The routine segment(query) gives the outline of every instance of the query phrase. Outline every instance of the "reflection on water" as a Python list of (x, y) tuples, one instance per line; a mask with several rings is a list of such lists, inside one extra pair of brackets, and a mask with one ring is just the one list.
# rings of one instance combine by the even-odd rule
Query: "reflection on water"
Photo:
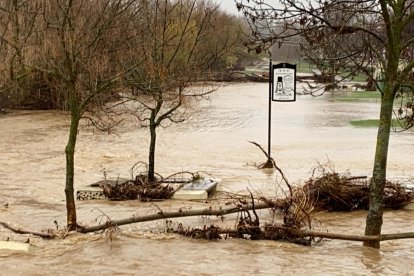
[[(328, 241), (310, 248), (280, 242), (227, 240), (214, 242), (196, 241), (167, 234), (158, 234), (164, 228), (162, 221), (122, 227), (124, 235), (110, 244), (98, 235), (73, 235), (64, 240), (46, 241), (31, 237), (31, 241), (37, 248), (35, 256), (1, 251), (2, 274), (9, 275), (19, 273), (27, 275), (71, 273), (77, 275), (99, 273), (105, 275), (170, 275), (173, 270), (183, 275), (203, 274), (208, 275), (286, 274), (345, 275), (409, 274), (414, 260), (413, 240), (384, 242), (381, 251), (364, 248), (358, 242)], [(276, 183), (279, 178), (270, 172), (257, 170), (248, 164), (265, 162), (262, 152), (247, 141), (255, 141), (265, 146), (267, 142), (267, 84), (235, 84), (220, 88), (210, 101), (201, 103), (192, 117), (185, 123), (169, 128), (159, 130), (156, 161), (159, 172), (164, 175), (183, 170), (202, 170), (222, 179), (219, 190), (246, 193), (246, 188), (267, 195), (282, 194)], [(61, 228), (65, 221), (64, 192), (64, 148), (67, 137), (68, 116), (58, 112), (18, 112), (0, 118), (0, 220), (35, 229), (54, 228), (54, 219)], [(319, 162), (333, 161), (338, 172), (343, 172), (348, 169), (354, 174), (370, 174), (374, 152), (376, 130), (350, 127), (349, 120), (377, 118), (378, 114), (378, 103), (338, 103), (322, 98), (311, 98), (302, 96), (294, 103), (273, 103), (272, 124), (272, 154), (292, 183), (301, 183), (310, 176), (311, 169)], [(107, 172), (109, 177), (129, 177), (131, 166), (137, 161), (146, 159), (148, 144), (148, 129), (135, 129), (133, 123), (121, 127), (116, 135), (98, 134), (86, 129), (81, 130), (76, 153), (76, 189), (103, 178), (103, 171)], [(104, 213), (112, 218), (118, 218), (156, 213), (158, 209), (150, 202), (78, 202), (78, 218), (84, 224), (94, 224)], [(389, 158), (389, 177), (399, 179), (413, 179), (413, 160), (409, 154), (414, 146), (413, 133), (392, 134)], [(363, 234), (366, 213), (362, 211), (349, 213), (321, 213), (316, 217), (321, 223), (320, 230), (343, 233)], [(383, 232), (413, 231), (409, 222), (414, 213), (410, 210), (386, 212)], [(216, 203), (169, 201), (157, 204), (163, 210), (176, 210), (180, 207), (193, 208), (204, 208)], [(201, 225), (205, 223), (222, 223), (213, 218), (207, 222), (200, 218), (186, 218), (181, 220), (187, 225)], [(0, 227), (0, 238), (25, 239)], [(223, 224), (232, 226), (233, 222), (230, 216)], [(2, 206), (9, 202), (8, 208)]]

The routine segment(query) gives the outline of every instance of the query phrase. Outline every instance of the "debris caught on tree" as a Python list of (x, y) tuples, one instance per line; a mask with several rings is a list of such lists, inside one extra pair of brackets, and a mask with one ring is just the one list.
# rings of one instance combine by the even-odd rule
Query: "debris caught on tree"
[(111, 200), (131, 200), (138, 199), (142, 201), (159, 200), (168, 199), (172, 197), (174, 193), (174, 188), (168, 184), (164, 184), (158, 181), (154, 182), (149, 182), (146, 175), (141, 174), (137, 175), (134, 181), (128, 181), (121, 183), (117, 183), (113, 185), (107, 183), (102, 186), (103, 190), (105, 196)]
[[(369, 184), (370, 180), (365, 176), (353, 176), (349, 173), (340, 174), (324, 166), (319, 166), (313, 173), (317, 172), (318, 176), (313, 176), (305, 182), (305, 185), (301, 188), (306, 195), (314, 202), (316, 208), (334, 211), (350, 211), (360, 209), (368, 210), (369, 204)], [(398, 182), (387, 181), (385, 185), (384, 194), (384, 208), (400, 209), (414, 200), (414, 192), (407, 189)]]
[(111, 200), (115, 200), (119, 201), (124, 200), (134, 200), (138, 199), (142, 201), (154, 201), (170, 199), (179, 188), (188, 183), (200, 181), (206, 177), (206, 176), (211, 177), (211, 175), (203, 171), (193, 172), (186, 171), (175, 173), (165, 177), (159, 174), (157, 174), (155, 181), (149, 181), (148, 176), (147, 165), (143, 162), (137, 162), (132, 166), (131, 171), (132, 180), (124, 179), (109, 180), (105, 179), (89, 186), (94, 187), (98, 187), (102, 188), (103, 192), (102, 196)]

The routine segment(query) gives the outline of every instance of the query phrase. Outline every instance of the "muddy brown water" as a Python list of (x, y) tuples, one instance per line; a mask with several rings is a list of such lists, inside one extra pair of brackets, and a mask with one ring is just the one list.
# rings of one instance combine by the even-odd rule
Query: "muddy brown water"
[[(121, 235), (111, 242), (104, 234), (72, 235), (63, 240), (44, 241), (35, 237), (29, 238), (36, 249), (34, 255), (0, 251), (0, 275), (172, 275), (273, 275), (282, 273), (292, 275), (414, 275), (414, 240), (384, 241), (380, 251), (362, 247), (359, 242), (327, 241), (310, 248), (282, 242), (235, 240), (199, 241), (164, 233), (164, 221), (157, 221), (140, 224), (123, 226)], [(261, 152), (246, 141), (250, 140), (267, 145), (267, 84), (232, 84), (220, 88), (210, 101), (202, 103), (194, 114), (185, 124), (159, 130), (156, 161), (158, 171), (164, 175), (183, 170), (202, 170), (222, 179), (218, 190), (246, 194), (246, 188), (265, 195), (283, 195), (276, 182), (281, 178), (269, 172), (256, 170), (251, 164), (265, 161)], [(60, 112), (26, 112), (17, 112), (0, 117), (0, 220), (22, 227), (38, 230), (55, 227), (54, 220), (62, 227), (65, 223), (64, 186), (65, 165), (64, 148), (67, 138), (68, 116)], [(343, 103), (334, 101), (328, 96), (317, 98), (299, 96), (296, 103), (273, 103), (272, 154), (292, 183), (303, 183), (310, 175), (313, 167), (330, 159), (339, 173), (349, 169), (353, 175), (366, 175), (371, 173), (376, 133), (374, 128), (356, 128), (349, 125), (350, 120), (377, 118), (379, 108), (376, 102)], [(103, 178), (103, 170), (110, 177), (129, 177), (131, 165), (140, 160), (145, 160), (148, 149), (148, 129), (139, 129), (131, 122), (121, 127), (115, 136), (97, 133), (89, 129), (81, 129), (76, 152), (76, 190)], [(133, 201), (124, 202), (86, 201), (77, 203), (79, 222), (90, 225), (105, 220), (103, 214), (116, 219), (159, 212), (157, 208), (172, 211), (183, 207), (189, 209), (205, 208), (218, 203), (210, 202), (167, 201), (156, 204)], [(412, 152), (414, 144), (413, 132), (392, 134), (389, 156), (389, 178), (407, 180), (414, 178)], [(366, 211), (348, 213), (321, 213), (316, 216), (315, 225), (319, 230), (342, 233), (363, 234)], [(384, 233), (413, 231), (414, 210), (386, 211), (384, 221)], [(181, 219), (185, 225), (198, 226), (206, 224), (233, 225), (234, 221), (230, 215), (224, 222), (212, 217)], [(28, 238), (0, 228), (0, 238), (22, 241)], [(261, 211), (263, 218), (270, 218), (268, 211)]]

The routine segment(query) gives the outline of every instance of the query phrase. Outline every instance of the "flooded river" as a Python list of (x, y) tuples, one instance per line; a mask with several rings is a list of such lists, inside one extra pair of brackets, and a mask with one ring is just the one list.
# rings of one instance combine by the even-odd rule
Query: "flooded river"
[[(46, 241), (33, 237), (29, 238), (36, 249), (34, 254), (12, 253), (0, 250), (0, 275), (255, 275), (273, 275), (282, 273), (292, 275), (411, 275), (414, 262), (414, 240), (383, 241), (381, 251), (365, 248), (359, 242), (327, 241), (310, 248), (282, 242), (264, 241), (224, 240), (211, 242), (192, 240), (163, 232), (165, 222), (157, 221), (141, 224), (123, 226), (121, 235), (111, 243), (99, 234), (83, 235), (72, 235), (63, 240)], [(209, 101), (201, 103), (194, 115), (185, 123), (158, 131), (156, 169), (165, 176), (178, 171), (205, 171), (222, 180), (219, 190), (236, 193), (246, 193), (247, 187), (256, 193), (270, 196), (281, 195), (277, 183), (279, 179), (277, 175), (255, 169), (252, 164), (266, 161), (261, 151), (247, 141), (254, 141), (267, 146), (267, 84), (232, 84), (220, 88)], [(64, 183), (65, 169), (64, 148), (67, 139), (68, 116), (60, 112), (32, 112), (26, 111), (0, 116), (0, 220), (22, 227), (36, 230), (55, 228), (54, 220), (61, 227), (65, 225)], [(291, 182), (300, 184), (310, 177), (312, 168), (320, 162), (333, 161), (337, 172), (349, 171), (355, 175), (370, 175), (372, 168), (376, 136), (376, 128), (357, 128), (350, 125), (349, 120), (377, 119), (379, 107), (377, 102), (338, 102), (327, 96), (316, 98), (301, 96), (293, 103), (273, 103), (272, 125), (272, 154)], [(130, 176), (130, 168), (137, 161), (146, 161), (149, 141), (148, 129), (138, 129), (132, 122), (121, 126), (114, 135), (97, 133), (90, 129), (81, 129), (76, 152), (76, 170), (75, 189), (84, 188), (88, 184), (103, 179), (103, 171), (111, 178)], [(135, 201), (121, 202), (87, 201), (77, 203), (79, 223), (90, 225), (95, 224), (103, 219), (103, 213), (116, 220), (134, 215), (154, 214), (160, 209), (171, 211), (184, 207), (190, 209), (206, 208), (218, 203), (168, 201), (155, 204)], [(389, 156), (389, 178), (404, 180), (414, 179), (414, 161), (411, 155), (414, 145), (413, 132), (392, 134)], [(322, 213), (317, 215), (318, 230), (342, 233), (363, 234), (366, 212), (358, 211), (350, 213)], [(414, 210), (386, 211), (384, 222), (384, 233), (413, 231)], [(234, 225), (231, 216), (223, 222), (211, 218), (187, 218), (180, 220), (186, 225), (223, 224)], [(22, 241), (28, 238), (0, 228), (0, 238)], [(270, 216), (266, 211), (262, 211), (263, 217)]]

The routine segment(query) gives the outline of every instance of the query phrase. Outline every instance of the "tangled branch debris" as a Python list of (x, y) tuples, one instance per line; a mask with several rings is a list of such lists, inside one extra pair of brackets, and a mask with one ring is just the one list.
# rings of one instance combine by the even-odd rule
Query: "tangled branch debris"
[[(271, 158), (272, 165), (280, 174), (289, 191), (284, 198), (269, 199), (262, 196), (257, 200), (249, 189), (249, 197), (232, 196), (232, 206), (227, 208), (195, 210), (180, 210), (176, 212), (165, 212), (158, 208), (157, 213), (144, 216), (134, 216), (120, 220), (112, 220), (102, 212), (101, 220), (98, 225), (76, 228), (77, 232), (85, 233), (101, 231), (106, 234), (107, 240), (112, 241), (120, 232), (120, 226), (135, 223), (164, 219), (166, 223), (168, 232), (175, 233), (188, 237), (210, 240), (228, 238), (237, 238), (257, 240), (283, 240), (303, 245), (311, 245), (317, 243), (323, 238), (356, 241), (380, 241), (398, 239), (414, 238), (414, 233), (385, 234), (377, 236), (349, 235), (312, 231), (312, 211), (316, 208), (331, 210), (344, 210), (367, 209), (369, 201), (369, 184), (366, 176), (352, 176), (348, 173), (338, 174), (332, 168), (332, 163), (316, 167), (312, 176), (302, 187), (292, 187), (283, 172)], [(144, 200), (149, 199), (168, 198), (173, 195), (174, 190), (171, 186), (160, 181), (150, 183), (145, 173), (139, 173), (132, 182), (128, 180), (112, 185), (104, 182), (103, 187), (105, 195), (113, 200), (138, 199)], [(223, 219), (226, 214), (237, 213), (236, 226), (232, 229), (224, 229), (214, 225), (197, 228), (184, 227), (180, 222), (174, 229), (171, 218), (195, 216), (217, 216)], [(407, 190), (400, 184), (387, 181), (384, 196), (384, 206), (391, 208), (400, 208), (414, 200), (414, 191)], [(0, 222), (0, 225), (17, 233), (38, 235), (43, 238), (53, 238), (57, 236), (59, 230), (42, 233), (14, 228), (6, 223)], [(261, 221), (257, 212), (260, 209), (270, 209), (274, 214), (277, 212), (283, 215), (281, 221), (275, 223), (274, 218), (270, 221)], [(177, 181), (175, 174), (168, 177), (167, 183), (185, 183), (182, 179)], [(200, 174), (183, 172), (192, 175), (191, 179), (201, 178)]]
[[(348, 173), (340, 174), (324, 166), (320, 166), (314, 171), (318, 172), (316, 177), (312, 176), (305, 184), (302, 189), (309, 199), (315, 203), (315, 208), (336, 211), (348, 211), (360, 209), (369, 209), (369, 179), (365, 176), (352, 176)], [(404, 186), (396, 182), (387, 181), (385, 185), (384, 194), (384, 208), (400, 209), (414, 200), (414, 192), (406, 189)]]
[[(148, 201), (170, 199), (174, 194), (183, 184), (200, 180), (204, 178), (204, 174), (210, 176), (208, 173), (199, 171), (194, 173), (186, 171), (175, 173), (166, 177), (164, 177), (159, 174), (158, 173), (155, 181), (149, 181), (148, 176), (147, 165), (143, 162), (136, 162), (131, 169), (131, 178), (134, 180), (120, 180), (114, 181), (104, 180), (91, 185), (94, 187), (102, 187), (104, 196), (112, 200), (132, 200), (139, 199), (142, 201)], [(173, 184), (179, 184), (174, 186)]]
[(161, 182), (149, 182), (146, 175), (141, 174), (136, 177), (134, 181), (128, 181), (121, 183), (117, 183), (114, 185), (107, 183), (103, 185), (103, 191), (105, 196), (112, 200), (128, 200), (139, 199), (143, 201), (156, 200), (164, 199), (168, 199), (172, 197), (174, 193), (174, 188), (169, 185), (162, 184)]
[[(334, 211), (350, 211), (360, 209), (369, 209), (369, 184), (370, 180), (365, 176), (353, 176), (349, 173), (341, 174), (336, 173), (332, 162), (328, 160), (327, 164), (321, 164), (313, 169), (313, 176), (307, 181), (303, 187), (296, 188), (293, 195), (293, 190), (282, 170), (276, 165), (275, 160), (268, 155), (261, 145), (253, 141), (248, 141), (259, 148), (265, 155), (268, 159), (266, 162), (258, 166), (259, 169), (266, 168), (275, 168), (280, 174), (283, 180), (289, 189), (291, 199), (296, 201), (301, 200), (311, 202), (315, 208)], [(398, 182), (386, 181), (384, 191), (384, 207), (387, 208), (399, 209), (410, 203), (414, 200), (414, 190), (410, 191)]]
[[(259, 200), (263, 202), (257, 203), (252, 193), (250, 193), (250, 203), (243, 200), (234, 202), (235, 206), (230, 207), (225, 209), (221, 208), (217, 210), (211, 208), (203, 210), (190, 210), (186, 211), (181, 209), (177, 212), (163, 212), (161, 209), (157, 214), (139, 217), (134, 216), (123, 220), (111, 221), (111, 224), (105, 223), (90, 227), (85, 227), (79, 231), (85, 233), (103, 230), (114, 225), (119, 226), (127, 224), (163, 219), (167, 219), (167, 231), (180, 234), (189, 237), (201, 239), (221, 239), (224, 234), (225, 237), (255, 239), (286, 240), (300, 244), (309, 245), (314, 241), (314, 238), (304, 237), (289, 234), (286, 229), (292, 228), (297, 229), (305, 228), (310, 229), (311, 221), (309, 212), (312, 208), (311, 202), (302, 199), (293, 200), (289, 197), (282, 199), (271, 200), (263, 197)], [(191, 216), (218, 216), (223, 218), (226, 214), (232, 213), (237, 213), (237, 223), (235, 229), (222, 229), (216, 226), (212, 225), (201, 228), (186, 228), (180, 223), (175, 230), (168, 221), (172, 218)], [(272, 209), (274, 213), (277, 209), (283, 213), (283, 223), (260, 223), (259, 216), (256, 210), (261, 209)]]
[[(369, 192), (367, 176), (352, 176), (348, 173), (341, 175), (332, 170), (332, 162), (315, 168), (312, 177), (301, 187), (292, 187), (282, 170), (278, 167), (273, 159), (269, 159), (272, 165), (280, 174), (289, 191), (284, 198), (277, 199), (259, 198), (262, 203), (256, 203), (253, 195), (250, 191), (249, 199), (236, 197), (234, 201), (236, 208), (231, 208), (216, 210), (211, 209), (195, 211), (183, 211), (168, 213), (161, 211), (154, 215), (139, 217), (133, 217), (118, 221), (111, 221), (116, 225), (120, 225), (160, 219), (167, 219), (167, 231), (194, 238), (203, 239), (240, 238), (278, 240), (284, 240), (303, 245), (310, 245), (319, 241), (316, 237), (323, 238), (323, 237), (343, 239), (347, 239), (347, 235), (334, 234), (330, 235), (312, 231), (312, 219), (311, 214), (315, 207), (330, 210), (351, 210), (368, 208)], [(172, 225), (171, 218), (202, 215), (212, 215), (223, 216), (231, 213), (237, 213), (238, 215), (235, 229), (222, 229), (214, 225), (206, 226), (199, 228), (185, 228), (181, 223), (174, 229)], [(384, 196), (385, 207), (399, 208), (412, 201), (414, 197), (414, 193), (405, 190), (403, 186), (396, 183), (387, 182)], [(283, 215), (282, 222), (266, 222), (261, 224), (256, 209), (271, 208), (273, 212), (278, 211)], [(135, 192), (132, 197), (146, 198), (143, 193), (138, 191), (138, 187), (148, 187), (148, 182), (144, 174), (139, 174), (136, 178), (134, 183), (128, 182), (124, 185), (133, 185), (130, 190)], [(111, 225), (104, 224), (96, 226), (83, 228), (82, 232), (91, 232), (105, 229)], [(386, 237), (349, 236), (350, 240), (386, 239)], [(259, 144), (251, 142), (257, 146), (264, 152)], [(200, 176), (192, 174), (192, 178)], [(413, 236), (408, 232), (407, 237)], [(156, 195), (163, 194), (157, 191)], [(155, 197), (152, 193), (150, 197)]]

